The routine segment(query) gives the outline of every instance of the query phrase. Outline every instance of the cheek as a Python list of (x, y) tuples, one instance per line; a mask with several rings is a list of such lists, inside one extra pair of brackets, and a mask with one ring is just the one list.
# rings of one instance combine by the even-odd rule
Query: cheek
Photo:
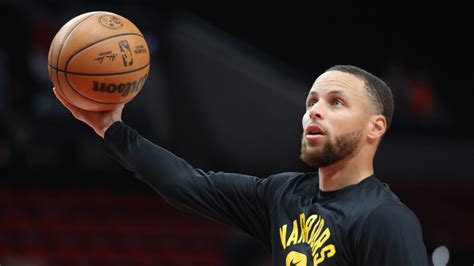
[(339, 134), (343, 134), (361, 130), (365, 127), (365, 124), (363, 120), (360, 115), (351, 114), (346, 116), (342, 116), (337, 119), (333, 119), (333, 129)]
[(305, 124), (307, 124), (309, 120), (309, 116), (308, 112), (305, 112), (305, 113), (302, 118), (302, 126), (304, 130)]

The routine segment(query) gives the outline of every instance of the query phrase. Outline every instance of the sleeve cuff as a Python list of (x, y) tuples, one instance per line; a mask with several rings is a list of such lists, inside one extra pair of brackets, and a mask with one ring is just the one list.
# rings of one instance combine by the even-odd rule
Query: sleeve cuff
[(104, 140), (105, 140), (111, 136), (117, 129), (124, 125), (121, 121), (116, 121), (105, 131), (104, 136)]

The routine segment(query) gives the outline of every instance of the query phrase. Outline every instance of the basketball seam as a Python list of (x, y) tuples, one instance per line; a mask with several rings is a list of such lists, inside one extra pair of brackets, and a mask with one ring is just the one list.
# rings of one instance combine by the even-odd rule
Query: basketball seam
[(108, 73), (99, 73), (95, 74), (89, 73), (85, 73), (73, 72), (60, 69), (50, 65), (50, 67), (57, 71), (66, 73), (67, 74), (83, 76), (109, 76), (127, 74), (132, 73), (143, 69), (149, 66), (150, 65), (148, 62), (147, 64), (141, 67), (134, 70), (124, 72)]
[[(73, 57), (75, 56), (84, 50), (94, 45), (103, 41), (117, 37), (123, 36), (134, 35), (138, 36), (145, 40), (143, 36), (139, 34), (135, 33), (121, 33), (123, 34), (118, 34), (106, 37), (106, 38), (101, 39), (89, 44), (86, 46), (77, 51), (71, 56), (69, 58), (65, 66), (65, 70), (64, 71), (66, 80), (71, 89), (72, 89), (78, 94), (94, 102), (106, 104), (119, 104), (128, 102), (130, 99), (118, 102), (112, 103), (110, 103), (99, 101), (88, 96), (84, 94), (75, 88), (71, 83), (68, 78), (68, 74), (72, 73), (67, 71), (68, 67), (69, 64)], [(143, 69), (149, 66), (149, 62), (144, 66), (140, 68), (129, 72), (130, 73), (132, 73)]]
[[(98, 14), (99, 13), (94, 13), (82, 20), (75, 26), (70, 31), (63, 40), (61, 44), (61, 46), (58, 53), (57, 64), (56, 64), (58, 68), (59, 64), (60, 56), (65, 44), (72, 33), (80, 24), (89, 18), (93, 16)], [(59, 77), (59, 71), (56, 71), (56, 74), (58, 82), (59, 88), (62, 94), (68, 102), (72, 102), (71, 101), (64, 93), (60, 83), (61, 83)], [(67, 75), (65, 75), (66, 79), (67, 81)]]
[[(68, 81), (70, 80), (66, 78), (67, 81), (70, 87), (77, 93), (87, 99), (94, 102), (105, 104), (118, 104), (125, 103), (129, 101), (131, 100), (129, 99), (123, 101), (115, 102), (112, 102), (114, 103), (100, 101), (92, 98), (86, 95), (85, 95), (79, 91), (76, 91), (76, 90), (73, 85)], [(144, 68), (149, 66), (149, 64), (148, 63), (145, 67), (135, 70), (131, 72), (130, 73), (138, 71), (143, 69)], [(72, 74), (69, 72), (64, 72), (67, 78), (67, 74)], [(138, 94), (139, 90), (137, 93)], [(141, 92), (141, 89), (140, 90)]]

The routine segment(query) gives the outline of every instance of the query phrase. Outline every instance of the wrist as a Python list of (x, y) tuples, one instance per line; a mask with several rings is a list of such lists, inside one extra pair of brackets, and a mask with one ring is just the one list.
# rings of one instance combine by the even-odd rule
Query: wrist
[(110, 126), (116, 122), (122, 122), (122, 120), (120, 119), (111, 119), (111, 120), (106, 123), (105, 123), (103, 127), (97, 131), (95, 132), (104, 139), (105, 135), (105, 133), (110, 127)]

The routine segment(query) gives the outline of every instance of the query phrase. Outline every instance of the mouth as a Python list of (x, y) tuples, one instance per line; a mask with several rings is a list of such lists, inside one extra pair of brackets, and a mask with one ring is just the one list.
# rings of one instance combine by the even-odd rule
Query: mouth
[(318, 126), (313, 124), (313, 125), (308, 126), (305, 131), (305, 135), (306, 139), (311, 140), (317, 140), (323, 138), (326, 134), (326, 133), (322, 128)]

